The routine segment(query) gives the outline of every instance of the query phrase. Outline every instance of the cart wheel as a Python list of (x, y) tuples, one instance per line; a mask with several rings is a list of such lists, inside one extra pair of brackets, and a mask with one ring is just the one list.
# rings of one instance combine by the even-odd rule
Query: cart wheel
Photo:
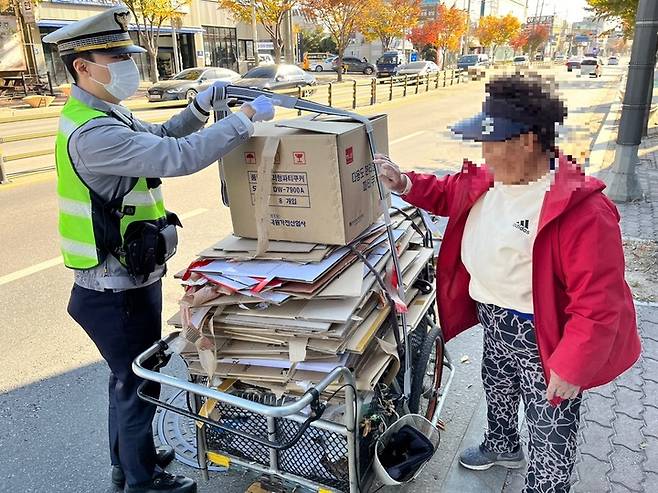
[(410, 412), (420, 414), (431, 420), (434, 414), (438, 401), (438, 390), (441, 382), (443, 365), (444, 349), (444, 344), (441, 332), (438, 327), (434, 327), (426, 335), (422, 348), (413, 364), (413, 370), (412, 387), (409, 402), (409, 408)]

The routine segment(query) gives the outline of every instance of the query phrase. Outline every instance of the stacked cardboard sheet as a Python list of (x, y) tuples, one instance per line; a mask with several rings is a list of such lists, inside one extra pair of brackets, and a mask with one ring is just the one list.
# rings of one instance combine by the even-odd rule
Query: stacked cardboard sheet
[[(255, 258), (256, 241), (232, 236), (223, 239), (203, 252), (180, 277), (186, 292), (181, 302), (182, 310), (168, 322), (178, 328), (192, 327), (201, 331), (204, 347), (210, 348), (217, 365), (211, 368), (204, 367), (194, 345), (188, 344), (183, 353), (191, 373), (205, 376), (211, 373), (215, 383), (228, 379), (266, 388), (277, 394), (303, 392), (337, 367), (344, 366), (353, 369), (359, 390), (372, 390), (379, 381), (392, 379), (400, 365), (394, 331), (399, 329), (384, 295), (384, 288), (391, 294), (392, 260), (384, 223), (375, 223), (348, 246), (331, 246), (272, 240), (265, 254)], [(422, 246), (425, 229), (420, 212), (395, 199), (391, 211), (395, 237), (406, 295), (404, 302), (408, 309), (407, 323), (410, 329), (416, 326), (433, 301), (434, 291), (423, 295), (414, 285), (425, 269), (433, 264), (434, 250)]]

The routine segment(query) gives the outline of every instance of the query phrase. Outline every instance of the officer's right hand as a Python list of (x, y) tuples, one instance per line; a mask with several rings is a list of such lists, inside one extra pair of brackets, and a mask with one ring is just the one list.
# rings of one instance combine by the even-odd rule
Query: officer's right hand
[(266, 96), (262, 95), (250, 102), (244, 103), (241, 109), (254, 122), (272, 120), (275, 115), (275, 108), (270, 98)]
[(389, 157), (382, 154), (375, 154), (374, 162), (378, 169), (380, 178), (382, 182), (387, 188), (393, 192), (400, 194), (404, 191), (407, 186), (409, 178), (401, 172), (398, 165), (391, 161)]
[(196, 100), (199, 106), (206, 112), (211, 112), (217, 105), (221, 101), (226, 99), (226, 87), (230, 83), (226, 81), (215, 81), (215, 82), (196, 96)]

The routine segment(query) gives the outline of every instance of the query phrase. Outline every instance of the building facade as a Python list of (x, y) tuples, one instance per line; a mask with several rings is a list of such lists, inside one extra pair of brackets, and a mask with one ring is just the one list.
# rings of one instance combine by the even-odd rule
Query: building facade
[[(161, 27), (158, 42), (157, 70), (160, 78), (171, 77), (177, 70), (199, 66), (213, 66), (229, 68), (243, 74), (255, 56), (251, 26), (235, 20), (228, 11), (217, 8), (217, 0), (192, 0), (191, 4), (184, 9), (180, 25), (173, 25), (168, 21)], [(56, 46), (40, 42), (45, 35), (61, 27), (76, 21), (96, 14), (116, 4), (115, 0), (50, 0), (40, 2), (35, 10), (35, 28), (37, 33), (34, 49), (38, 63), (40, 73), (50, 72), (55, 84), (60, 84), (71, 81), (57, 52)], [(147, 54), (134, 56), (143, 80), (149, 80), (151, 77)], [(268, 35), (260, 25), (258, 31), (259, 48), (266, 53), (271, 42)], [(128, 28), (136, 44), (144, 44), (140, 42), (137, 25), (133, 24)]]

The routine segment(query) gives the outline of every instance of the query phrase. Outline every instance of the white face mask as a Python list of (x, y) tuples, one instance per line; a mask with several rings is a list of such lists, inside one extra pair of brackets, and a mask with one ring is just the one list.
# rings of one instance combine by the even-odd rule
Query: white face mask
[(110, 83), (103, 83), (93, 78), (90, 79), (101, 85), (114, 97), (121, 101), (126, 99), (135, 94), (139, 86), (140, 80), (140, 76), (139, 71), (133, 59), (129, 59), (111, 63), (107, 65), (103, 65), (88, 61), (88, 63), (107, 68), (110, 74)]

